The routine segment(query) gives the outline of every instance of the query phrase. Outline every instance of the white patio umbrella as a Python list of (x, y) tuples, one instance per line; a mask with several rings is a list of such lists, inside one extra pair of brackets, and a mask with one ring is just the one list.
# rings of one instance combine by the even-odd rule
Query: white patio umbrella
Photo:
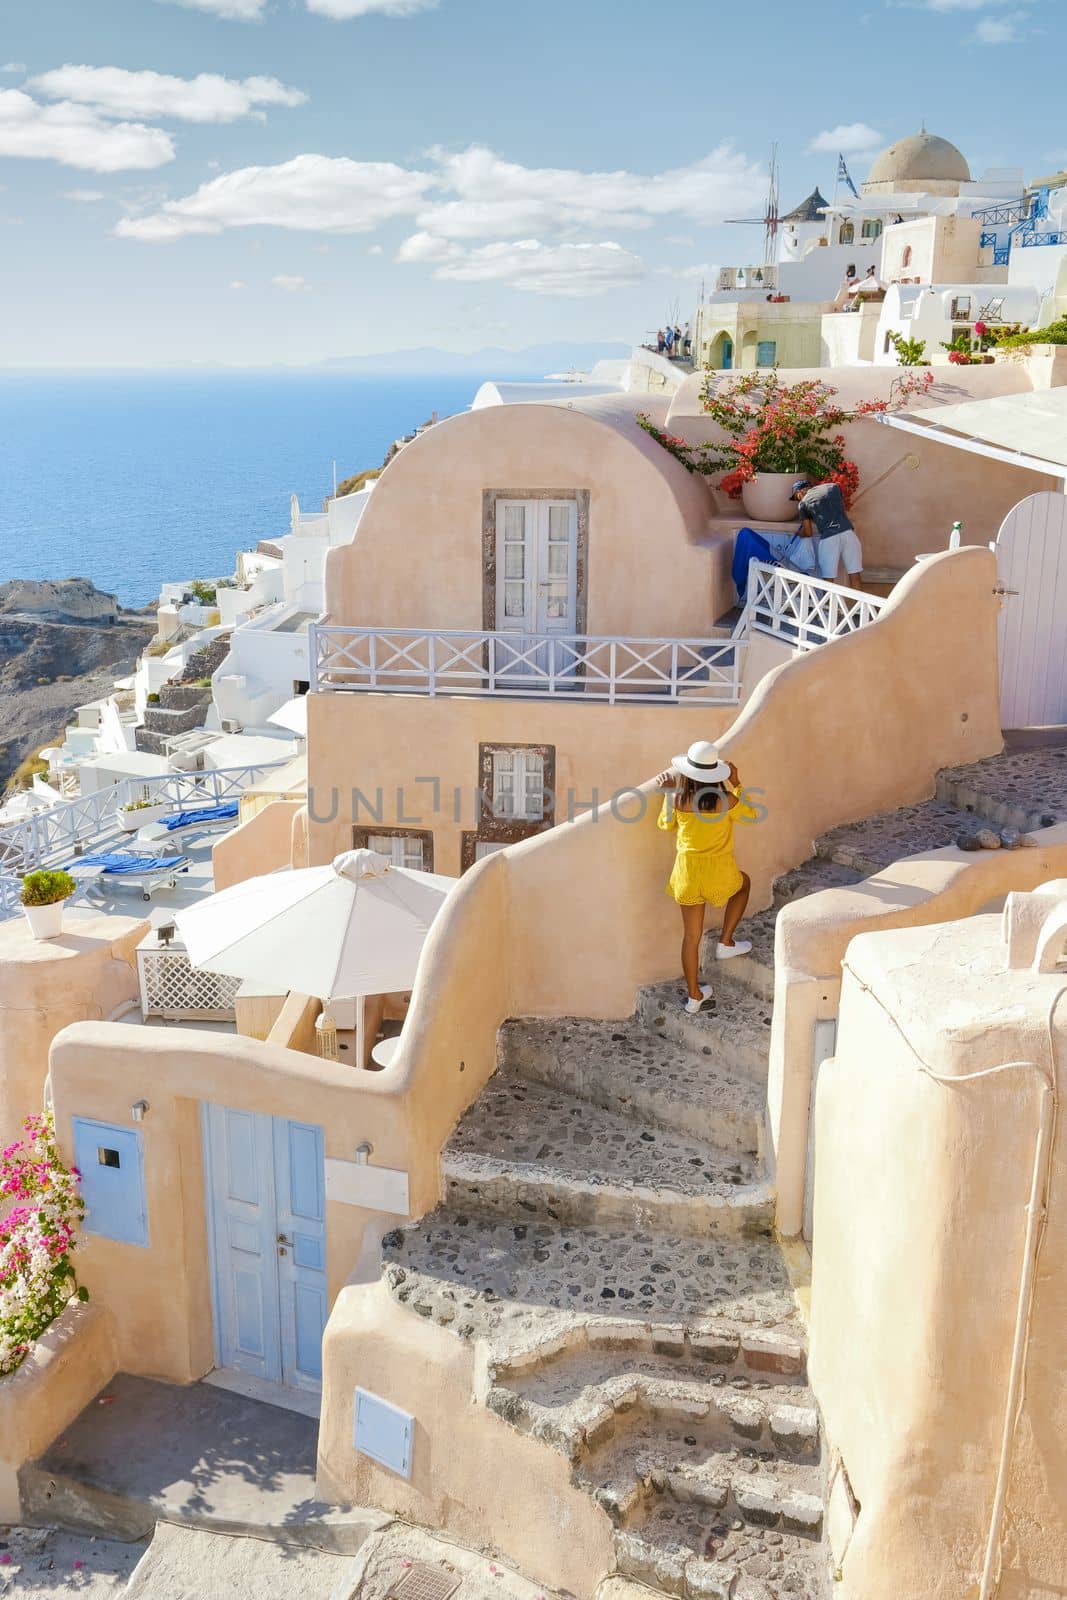
[(307, 696), (298, 696), (289, 700), (267, 718), (267, 722), (292, 732), (303, 738), (307, 738), (307, 719), (308, 701)]
[(249, 879), (174, 914), (192, 965), (277, 988), (279, 995), (293, 990), (324, 1000), (410, 989), (426, 935), (456, 879), (395, 866), (384, 856), (368, 849), (341, 854), (328, 866), (279, 872)]

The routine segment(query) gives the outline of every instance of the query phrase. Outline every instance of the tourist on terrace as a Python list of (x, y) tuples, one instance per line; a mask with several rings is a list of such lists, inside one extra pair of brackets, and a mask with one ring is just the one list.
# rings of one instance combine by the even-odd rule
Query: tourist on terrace
[(672, 359), (673, 355), (674, 331), (673, 327), (668, 325), (665, 334), (665, 353), (668, 359)]
[(664, 330), (660, 329), (657, 334), (657, 353), (663, 355), (666, 349), (666, 340)]
[(734, 821), (752, 821), (758, 813), (743, 801), (736, 767), (720, 758), (714, 744), (698, 740), (685, 755), (674, 756), (671, 767), (657, 776), (657, 786), (672, 792), (664, 797), (658, 827), (676, 832), (676, 860), (666, 889), (680, 907), (683, 926), (681, 962), (688, 993), (684, 1008), (689, 1015), (697, 1015), (712, 998), (712, 986), (699, 982), (699, 962), (706, 907), (725, 908), (716, 954), (720, 961), (749, 953), (752, 943), (733, 938), (750, 896), (750, 878), (738, 868), (734, 853)]
[(801, 519), (800, 538), (807, 539), (817, 536), (816, 559), (806, 570), (817, 570), (820, 577), (829, 582), (835, 582), (839, 566), (843, 559), (849, 587), (862, 591), (862, 549), (858, 536), (845, 508), (842, 492), (836, 483), (823, 483), (813, 487), (808, 479), (798, 479), (793, 486), (791, 497), (798, 505)]

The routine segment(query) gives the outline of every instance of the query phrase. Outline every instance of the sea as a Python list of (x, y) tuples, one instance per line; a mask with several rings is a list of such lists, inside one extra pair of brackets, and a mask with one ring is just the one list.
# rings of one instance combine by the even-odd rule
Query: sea
[(475, 375), (378, 376), (361, 373), (157, 373), (126, 374), (0, 374), (0, 579), (86, 577), (130, 608), (156, 599), (162, 582), (230, 574), (237, 551), (289, 531), (290, 495), (296, 493), (303, 510), (320, 510), (334, 479), (379, 466), (391, 442), (431, 418), (466, 410), (483, 379)]

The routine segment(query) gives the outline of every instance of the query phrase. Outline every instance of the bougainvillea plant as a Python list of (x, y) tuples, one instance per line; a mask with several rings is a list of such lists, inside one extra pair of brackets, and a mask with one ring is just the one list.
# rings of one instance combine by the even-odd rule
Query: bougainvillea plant
[(838, 390), (818, 379), (805, 379), (791, 385), (783, 383), (776, 372), (753, 371), (717, 387), (715, 374), (707, 374), (702, 392), (702, 411), (720, 427), (720, 439), (690, 444), (684, 438), (659, 430), (647, 415), (638, 416), (640, 425), (691, 472), (721, 477), (718, 486), (728, 497), (739, 498), (744, 483), (761, 473), (794, 473), (815, 483), (837, 482), (848, 505), (860, 486), (857, 466), (845, 456), (845, 437), (839, 430), (849, 422), (898, 410), (917, 396), (926, 395), (935, 380), (931, 371), (895, 376), (888, 397), (845, 407), (837, 399)]
[(0, 1234), (0, 1377), (16, 1370), (38, 1338), (72, 1300), (87, 1301), (88, 1292), (78, 1286), (71, 1257), (76, 1245), (76, 1231), (85, 1211), (78, 1184), (77, 1168), (66, 1169), (58, 1153), (52, 1116), (29, 1116), (24, 1123), (25, 1138), (0, 1150)]

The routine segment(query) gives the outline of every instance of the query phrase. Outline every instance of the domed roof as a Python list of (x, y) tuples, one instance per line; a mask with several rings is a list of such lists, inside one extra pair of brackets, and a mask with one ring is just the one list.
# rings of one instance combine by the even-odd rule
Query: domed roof
[(868, 173), (867, 184), (930, 181), (971, 182), (968, 163), (958, 148), (945, 139), (928, 133), (925, 128), (918, 133), (899, 140), (878, 155)]

